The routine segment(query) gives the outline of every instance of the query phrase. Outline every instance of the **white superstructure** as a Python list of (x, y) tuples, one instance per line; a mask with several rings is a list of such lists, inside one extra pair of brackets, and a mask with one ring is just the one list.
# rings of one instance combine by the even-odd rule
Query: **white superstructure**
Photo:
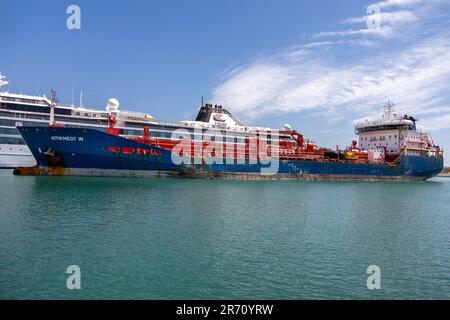
[(381, 118), (372, 121), (366, 120), (357, 124), (355, 128), (356, 133), (359, 137), (359, 148), (366, 151), (384, 149), (387, 155), (396, 155), (403, 152), (411, 155), (415, 154), (422, 155), (426, 152), (435, 152), (435, 146), (429, 134), (416, 129), (416, 123), (417, 119), (407, 115), (401, 116), (395, 112), (393, 103), (388, 102)]
[[(0, 168), (12, 168), (20, 166), (33, 166), (37, 163), (16, 128), (19, 126), (48, 126), (51, 121), (51, 110), (53, 106), (53, 112), (55, 123), (69, 127), (87, 127), (106, 130), (108, 123), (108, 115), (113, 108), (116, 113), (120, 113), (122, 122), (117, 125), (123, 129), (125, 134), (141, 134), (143, 127), (156, 120), (152, 116), (147, 114), (134, 112), (122, 112), (118, 110), (119, 102), (115, 99), (109, 99), (106, 110), (97, 110), (71, 106), (66, 106), (59, 104), (53, 104), (53, 101), (45, 96), (37, 96), (20, 94), (5, 92), (0, 92)], [(0, 73), (0, 87), (9, 84)]]

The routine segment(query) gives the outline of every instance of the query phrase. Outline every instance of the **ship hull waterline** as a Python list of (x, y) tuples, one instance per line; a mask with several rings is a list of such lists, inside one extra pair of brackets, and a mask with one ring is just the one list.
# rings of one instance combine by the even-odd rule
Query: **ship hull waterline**
[[(375, 164), (360, 164), (345, 162), (331, 162), (288, 160), (280, 160), (275, 174), (261, 174), (268, 165), (256, 164), (229, 164), (225, 163), (176, 165), (172, 162), (171, 151), (92, 129), (72, 128), (66, 128), (20, 127), (19, 130), (37, 162), (37, 166), (29, 168), (16, 168), (14, 172), (17, 175), (83, 176), (114, 177), (174, 177), (251, 180), (330, 180), (395, 181), (426, 180), (440, 173), (443, 168), (443, 157), (413, 156), (401, 155), (397, 165)], [(152, 154), (124, 154), (111, 152), (111, 146), (136, 150), (149, 150)]]

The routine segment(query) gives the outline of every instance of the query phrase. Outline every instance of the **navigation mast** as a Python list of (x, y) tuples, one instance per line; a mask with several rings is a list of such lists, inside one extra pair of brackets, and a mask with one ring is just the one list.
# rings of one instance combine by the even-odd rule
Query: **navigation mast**
[(55, 126), (55, 113), (54, 109), (55, 109), (57, 103), (56, 90), (52, 89), (51, 90), (52, 97), (51, 99), (50, 112), (50, 116), (49, 125), (51, 126)]
[(395, 104), (390, 100), (388, 100), (387, 104), (385, 106), (385, 115), (384, 115), (386, 119), (392, 119), (394, 115), (395, 111), (394, 106), (395, 108)]

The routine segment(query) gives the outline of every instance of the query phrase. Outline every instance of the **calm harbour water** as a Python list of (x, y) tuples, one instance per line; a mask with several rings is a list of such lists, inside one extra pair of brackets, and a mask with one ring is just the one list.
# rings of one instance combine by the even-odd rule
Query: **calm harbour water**
[[(80, 299), (84, 298), (151, 299), (308, 299), (437, 298), (450, 299), (450, 178), (436, 178), (424, 183), (328, 182), (269, 181), (261, 182), (206, 180), (89, 178), (73, 177), (16, 177), (4, 169), (0, 175), (0, 299)], [(81, 290), (67, 290), (66, 285), (66, 267), (76, 264), (81, 268)], [(366, 269), (371, 263), (381, 267), (381, 290), (368, 290)]]

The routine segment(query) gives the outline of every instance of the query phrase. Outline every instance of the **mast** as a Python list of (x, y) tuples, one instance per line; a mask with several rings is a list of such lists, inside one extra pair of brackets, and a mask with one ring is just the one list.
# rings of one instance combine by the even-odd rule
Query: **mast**
[(55, 113), (54, 109), (55, 109), (57, 103), (56, 90), (52, 89), (51, 90), (52, 97), (51, 100), (50, 111), (50, 115), (49, 126), (55, 126)]
[(395, 104), (389, 100), (385, 106), (385, 118), (388, 119), (392, 119), (394, 115), (395, 110), (394, 109)]

